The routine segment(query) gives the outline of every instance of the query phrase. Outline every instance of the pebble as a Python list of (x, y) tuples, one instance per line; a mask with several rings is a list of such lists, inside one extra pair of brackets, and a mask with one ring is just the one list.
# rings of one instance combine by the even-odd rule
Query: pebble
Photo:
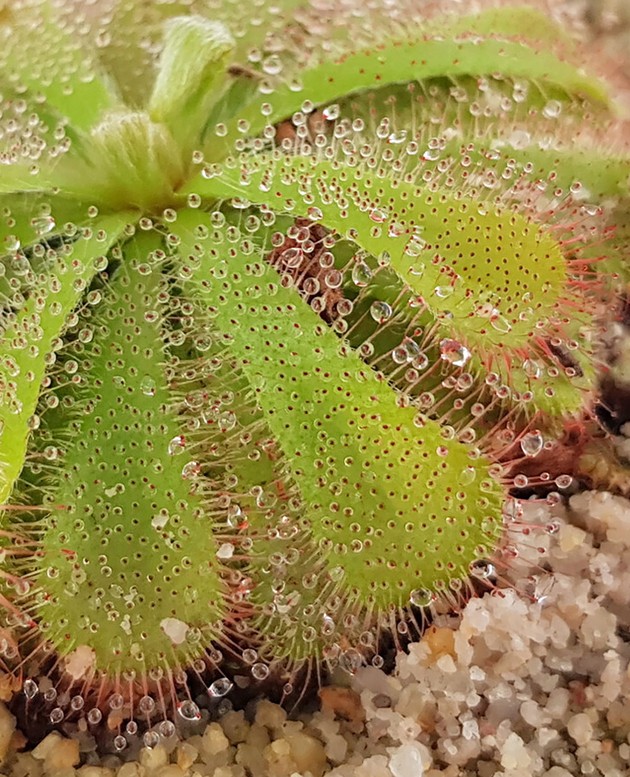
[(146, 771), (139, 763), (131, 762), (122, 765), (117, 773), (117, 777), (142, 777), (141, 768), (144, 773)]
[(0, 764), (4, 763), (9, 747), (12, 738), (16, 728), (16, 719), (9, 711), (4, 703), (0, 701)]
[(166, 749), (163, 745), (159, 744), (155, 747), (151, 748), (141, 748), (139, 760), (140, 764), (147, 771), (152, 772), (168, 763), (168, 755)]
[(310, 771), (313, 777), (322, 777), (327, 768), (327, 757), (322, 743), (314, 737), (302, 732), (298, 732), (287, 737), (291, 750), (291, 755), (296, 765), (297, 771), (301, 772)]
[(255, 722), (261, 726), (264, 726), (271, 731), (277, 731), (281, 729), (287, 718), (287, 714), (285, 710), (278, 705), (272, 703), (266, 700), (261, 700), (258, 704), (256, 709)]
[(219, 723), (214, 722), (209, 724), (204, 733), (202, 738), (201, 749), (204, 754), (208, 756), (215, 756), (223, 752), (229, 747), (230, 743)]
[(456, 656), (455, 647), (455, 635), (453, 629), (444, 627), (431, 626), (427, 631), (422, 638), (421, 643), (426, 645), (429, 649), (430, 655), (427, 660), (428, 664), (434, 662), (445, 656), (452, 658)]
[(361, 697), (357, 692), (347, 687), (335, 686), (327, 686), (319, 689), (319, 696), (321, 703), (322, 710), (329, 711), (338, 716), (354, 722), (362, 722), (365, 718), (365, 712), (361, 702)]
[(151, 777), (186, 777), (184, 769), (183, 771), (178, 765), (171, 764), (160, 767), (158, 770), (151, 773)]
[(98, 766), (86, 765), (79, 768), (76, 772), (76, 777), (115, 777), (116, 773), (113, 769)]
[(568, 524), (561, 527), (558, 540), (560, 549), (564, 552), (568, 553), (582, 545), (587, 536), (585, 531), (577, 527)]
[(545, 771), (543, 777), (573, 777), (572, 774), (562, 767), (558, 766), (552, 766), (549, 770)]
[(531, 758), (525, 746), (523, 739), (515, 733), (511, 733), (506, 740), (503, 746), (500, 762), (502, 767), (508, 770), (513, 769), (525, 769), (531, 764)]
[(46, 736), (32, 752), (33, 757), (44, 762), (44, 771), (50, 774), (66, 769), (69, 769), (79, 763), (79, 744), (78, 740), (67, 739), (63, 737), (57, 732), (53, 732)]
[(424, 745), (418, 744), (404, 744), (393, 751), (390, 756), (389, 763), (389, 768), (393, 777), (420, 777), (424, 772), (426, 767), (430, 765), (432, 760), (428, 750)]
[(231, 711), (222, 717), (221, 722), (221, 726), (224, 732), (231, 744), (237, 744), (246, 740), (250, 725), (246, 720), (244, 712), (242, 710), (238, 711)]
[(572, 739), (579, 745), (585, 745), (590, 742), (593, 736), (593, 727), (589, 716), (585, 713), (579, 713), (572, 716), (567, 723), (567, 730)]
[(196, 748), (188, 743), (184, 742), (177, 746), (176, 755), (177, 765), (184, 771), (193, 765), (197, 759), (199, 752)]

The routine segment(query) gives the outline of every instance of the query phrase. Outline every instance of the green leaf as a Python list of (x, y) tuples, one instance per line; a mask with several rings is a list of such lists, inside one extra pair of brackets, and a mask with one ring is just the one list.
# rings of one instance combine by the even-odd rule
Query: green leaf
[[(172, 446), (185, 429), (166, 365), (169, 310), (168, 280), (160, 263), (151, 258), (163, 245), (161, 233), (141, 231), (124, 245), (122, 262), (112, 274), (100, 304), (79, 323), (93, 335), (82, 348), (69, 343), (64, 356), (76, 360), (82, 385), (70, 388), (67, 396), (80, 410), (63, 409), (64, 427), (54, 431), (64, 454), (48, 479), (47, 502), (51, 515), (41, 541), (46, 566), (59, 570), (54, 579), (42, 575), (42, 587), (47, 594), (38, 614), (43, 634), (64, 656), (81, 644), (94, 650), (96, 667), (111, 677), (137, 667), (136, 651), (141, 644), (147, 671), (162, 664), (166, 655), (177, 665), (187, 665), (202, 654), (210, 642), (221, 637), (225, 587), (219, 575), (218, 547), (205, 496), (195, 492), (181, 470), (194, 454), (190, 452), (174, 460)], [(151, 606), (138, 606), (127, 630), (109, 617), (107, 602), (97, 592), (104, 583), (102, 533), (109, 537), (107, 553), (113, 577), (126, 590), (135, 590), (137, 601)], [(202, 632), (205, 639), (194, 642), (171, 640), (168, 625), (178, 603), (185, 603), (187, 625)], [(169, 531), (178, 533), (177, 542), (146, 542), (156, 536), (155, 517), (166, 516)], [(76, 532), (76, 515), (83, 514), (87, 505), (92, 505), (85, 532)], [(156, 586), (154, 574), (178, 570), (170, 585)], [(131, 536), (116, 530), (121, 515), (134, 516), (128, 526)], [(82, 585), (76, 585), (75, 559), (85, 571)], [(128, 565), (130, 538), (136, 550), (133, 565)], [(70, 546), (74, 555), (69, 561), (66, 547)], [(41, 425), (48, 431), (45, 417)], [(146, 633), (152, 638), (142, 643)]]
[(239, 62), (244, 62), (250, 50), (255, 49), (264, 49), (265, 40), (272, 34), (282, 36), (284, 28), (291, 24), (295, 10), (303, 6), (309, 6), (307, 0), (274, 0), (273, 3), (258, 4), (254, 3), (239, 7), (238, 23), (236, 17), (234, 3), (222, 2), (219, 8), (214, 11), (213, 18), (221, 19), (232, 31), (236, 40), (234, 59)]
[(33, 244), (67, 232), (68, 227), (72, 229), (71, 225), (78, 226), (89, 218), (88, 205), (62, 196), (39, 192), (23, 192), (9, 195), (0, 195), (0, 255), (20, 249), (24, 250)]
[(91, 224), (92, 236), (78, 240), (69, 251), (62, 250), (57, 253), (41, 277), (39, 287), (31, 293), (23, 306), (15, 314), (9, 314), (2, 331), (2, 360), (0, 366), (0, 505), (5, 503), (22, 468), (30, 431), (37, 422), (33, 420), (44, 376), (51, 356), (59, 345), (59, 339), (66, 327), (68, 317), (77, 305), (95, 273), (95, 260), (106, 253), (122, 232), (129, 219), (125, 213), (99, 219)]
[(556, 46), (560, 43), (569, 48), (573, 48), (575, 44), (574, 40), (555, 22), (548, 15), (529, 7), (510, 6), (510, 7), (491, 8), (472, 16), (460, 16), (452, 15), (446, 18), (439, 18), (427, 25), (431, 33), (453, 36), (465, 34), (493, 37), (511, 37), (536, 44), (550, 43)]
[(0, 275), (0, 307), (12, 308), (20, 304), (17, 300), (36, 284), (38, 275), (46, 264), (45, 250), (53, 246), (59, 246), (62, 242), (71, 243), (79, 236), (78, 226), (88, 219), (88, 206), (60, 197), (35, 192), (10, 195), (0, 195), (0, 252), (2, 271)]
[(122, 112), (110, 114), (92, 133), (90, 139), (90, 156), (86, 159), (64, 156), (55, 169), (55, 180), (59, 189), (64, 195), (88, 201), (107, 210), (122, 210), (134, 208), (145, 211), (172, 206), (177, 197), (175, 191), (185, 177), (185, 164), (180, 147), (165, 124), (153, 122), (146, 112)]
[[(221, 175), (192, 184), (191, 191), (219, 199), (237, 197), (300, 217), (313, 218), (343, 238), (350, 239), (371, 256), (380, 258), (398, 278), (398, 289), (407, 288), (415, 300), (414, 311), (423, 310), (436, 320), (434, 342), (450, 337), (470, 351), (473, 366), (489, 365), (518, 391), (536, 390), (536, 407), (553, 414), (573, 411), (582, 405), (583, 391), (591, 385), (593, 370), (588, 353), (579, 363), (583, 376), (566, 381), (563, 373), (552, 383), (558, 390), (548, 397), (546, 377), (537, 384), (523, 373), (524, 352), (545, 359), (539, 340), (544, 336), (582, 340), (579, 329), (592, 323), (588, 299), (576, 293), (562, 249), (554, 233), (510, 205), (508, 193), (504, 192), (505, 205), (488, 200), (483, 185), (478, 191), (468, 186), (465, 197), (449, 189), (409, 182), (401, 176), (394, 181), (369, 170), (348, 168), (342, 163), (306, 157), (254, 156), (244, 168), (246, 184), (226, 169)], [(572, 300), (572, 320), (557, 329), (566, 299)], [(409, 318), (418, 313), (406, 311)], [(562, 220), (556, 229), (561, 232)]]
[[(450, 38), (448, 28), (443, 39), (397, 39), (381, 45), (349, 53), (335, 60), (318, 64), (298, 74), (301, 84), (299, 92), (291, 84), (280, 84), (272, 94), (262, 96), (245, 107), (238, 117), (240, 126), (249, 125), (248, 134), (256, 137), (266, 125), (272, 125), (289, 117), (308, 99), (314, 106), (325, 105), (347, 95), (387, 85), (440, 77), (487, 76), (498, 73), (507, 78), (520, 78), (560, 88), (570, 95), (583, 96), (608, 106), (610, 98), (604, 85), (581, 72), (572, 65), (561, 60), (548, 50), (536, 50), (522, 43), (510, 40)], [(221, 158), (231, 151), (235, 140), (242, 135), (235, 119), (227, 124), (227, 132), (220, 137), (208, 137), (208, 156), (212, 159)], [(261, 110), (264, 103), (272, 105), (271, 112)]]
[(27, 192), (43, 192), (50, 191), (54, 185), (52, 176), (39, 170), (35, 172), (31, 171), (33, 166), (21, 163), (12, 163), (14, 164), (3, 165), (0, 169), (0, 195), (7, 194), (19, 194)]
[(227, 61), (234, 48), (234, 41), (225, 25), (196, 16), (185, 16), (172, 19), (166, 25), (164, 47), (160, 58), (159, 69), (148, 106), (148, 113), (153, 121), (166, 124), (187, 157), (200, 139), (200, 135), (212, 107), (225, 87), (227, 78), (226, 69)]
[(266, 38), (272, 31), (281, 31), (290, 20), (294, 9), (304, 4), (304, 0), (280, 0), (276, 2), (243, 4), (237, 0), (224, 0), (220, 3), (214, 3), (212, 9), (202, 0), (171, 0), (167, 3), (143, 2), (136, 0), (117, 0), (109, 20), (97, 34), (101, 44), (99, 55), (105, 67), (115, 80), (121, 94), (129, 106), (135, 108), (145, 107), (147, 96), (151, 93), (155, 54), (163, 37), (163, 24), (173, 17), (188, 14), (206, 15), (213, 23), (221, 22), (229, 29), (236, 42), (232, 60), (246, 66), (248, 52), (255, 48), (262, 48)]
[[(209, 334), (222, 346), (222, 360), (244, 375), (278, 450), (287, 484), (294, 485), (302, 503), (300, 513), (317, 543), (319, 559), (308, 558), (307, 572), (322, 561), (330, 568), (343, 567), (346, 573), (340, 591), (367, 611), (406, 606), (415, 588), (435, 589), (452, 577), (467, 576), (469, 564), (494, 547), (496, 522), (503, 496), (501, 484), (489, 476), (490, 461), (482, 455), (473, 461), (468, 447), (456, 439), (445, 440), (438, 422), (418, 418), (416, 408), (399, 406), (396, 392), (361, 360), (303, 300), (295, 288), (285, 287), (278, 272), (259, 255), (244, 252), (220, 229), (214, 229), (209, 213), (182, 211), (170, 228), (180, 239), (180, 254), (190, 263), (195, 294), (204, 304)], [(462, 497), (467, 507), (456, 508), (469, 519), (465, 539), (458, 523), (447, 518), (453, 508), (445, 494), (457, 485), (462, 471), (471, 470), (472, 480)], [(422, 536), (422, 521), (441, 526), (441, 531)], [(388, 536), (388, 543), (372, 542), (371, 537)], [(236, 396), (230, 405), (238, 412), (240, 398)], [(358, 553), (347, 551), (359, 539)], [(416, 526), (417, 536), (410, 528), (410, 520)]]
[(87, 53), (81, 46), (80, 39), (68, 25), (56, 16), (53, 4), (49, 2), (32, 2), (29, 8), (21, 7), (19, 11), (9, 11), (8, 18), (0, 20), (0, 83), (14, 85), (34, 96), (42, 96), (48, 107), (53, 109), (76, 130), (86, 131), (96, 124), (105, 112), (115, 105), (116, 99), (108, 84), (96, 70)]

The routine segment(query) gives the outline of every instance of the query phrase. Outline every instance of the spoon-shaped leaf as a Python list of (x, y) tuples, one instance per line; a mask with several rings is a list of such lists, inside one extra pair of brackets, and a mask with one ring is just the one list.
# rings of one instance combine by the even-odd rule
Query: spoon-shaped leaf
[(78, 410), (65, 413), (66, 429), (57, 434), (64, 440), (46, 490), (50, 513), (42, 539), (42, 554), (32, 561), (40, 575), (35, 579), (45, 595), (38, 613), (43, 634), (64, 656), (79, 646), (92, 652), (95, 666), (111, 683), (124, 670), (148, 673), (166, 667), (172, 672), (191, 665), (221, 633), (225, 587), (220, 578), (213, 526), (200, 495), (192, 493), (190, 482), (181, 472), (193, 455), (185, 451), (176, 398), (171, 394), (165, 343), (168, 313), (168, 283), (160, 262), (161, 234), (141, 233), (123, 247), (122, 261), (103, 293), (105, 303), (84, 321), (92, 336), (85, 346), (70, 351), (83, 384), (92, 390), (86, 403), (84, 389), (71, 389), (67, 396)]
[[(536, 390), (535, 407), (551, 413), (571, 412), (582, 406), (584, 389), (589, 386), (592, 375), (588, 347), (579, 362), (580, 375), (567, 382), (564, 372), (551, 382), (558, 388), (549, 393), (547, 382), (534, 383), (522, 372), (528, 351), (532, 357), (542, 336), (582, 341), (580, 330), (592, 324), (592, 309), (588, 295), (583, 295), (580, 274), (574, 277), (557, 236), (529, 215), (526, 206), (511, 208), (508, 194), (504, 193), (505, 204), (489, 201), (485, 187), (467, 184), (465, 196), (441, 186), (439, 178), (431, 185), (399, 179), (392, 181), (377, 171), (359, 170), (352, 177), (342, 162), (278, 155), (274, 157), (253, 157), (250, 165), (243, 167), (244, 183), (226, 169), (223, 175), (195, 182), (197, 194), (225, 197), (238, 189), (253, 203), (262, 203), (295, 216), (312, 217), (341, 237), (348, 237), (372, 257), (381, 257), (399, 279), (399, 290), (407, 287), (415, 311), (408, 311), (409, 318), (421, 307), (435, 318), (434, 339), (449, 338), (463, 346), (474, 364), (487, 364), (519, 391)], [(527, 188), (515, 187), (510, 196), (527, 202)], [(572, 317), (566, 320), (566, 305), (571, 304)]]
[[(458, 20), (456, 34), (452, 35), (448, 24), (441, 32), (440, 38), (417, 36), (395, 40), (345, 54), (334, 61), (315, 65), (298, 74), (300, 86), (290, 83), (278, 85), (272, 94), (262, 96), (244, 107), (236, 118), (229, 122), (219, 136), (208, 138), (208, 157), (216, 159), (229, 153), (235, 140), (242, 135), (242, 127), (246, 127), (249, 135), (257, 136), (266, 125), (273, 125), (300, 110), (306, 98), (314, 106), (325, 105), (347, 95), (393, 83), (401, 83), (438, 77), (455, 78), (459, 76), (485, 76), (498, 73), (507, 78), (520, 78), (560, 88), (570, 95), (579, 95), (606, 105), (609, 99), (605, 86), (586, 75), (548, 50), (536, 50), (523, 43), (508, 39), (462, 37), (460, 33), (465, 28), (464, 21)], [(266, 103), (271, 109), (264, 109)]]
[(79, 302), (96, 271), (95, 262), (107, 253), (112, 244), (118, 239), (129, 219), (128, 214), (123, 213), (99, 219), (90, 225), (91, 235), (63, 248), (55, 254), (41, 275), (38, 286), (33, 289), (22, 308), (6, 317), (2, 330), (2, 339), (5, 346), (0, 367), (0, 505), (5, 503), (22, 468), (28, 440), (31, 431), (38, 423), (35, 413), (43, 378), (55, 350), (61, 343), (60, 337), (64, 332), (68, 318)]
[[(413, 590), (445, 587), (453, 577), (466, 577), (470, 563), (493, 550), (503, 495), (500, 483), (490, 477), (490, 461), (458, 440), (446, 440), (438, 423), (417, 416), (415, 408), (398, 406), (395, 392), (362, 362), (357, 352), (347, 347), (292, 288), (286, 288), (277, 272), (257, 254), (230, 243), (220, 230), (213, 229), (210, 215), (183, 211), (169, 227), (179, 239), (179, 251), (193, 269), (192, 285), (205, 306), (210, 336), (223, 347), (222, 361), (243, 373), (282, 459), (285, 481), (296, 484), (315, 544), (329, 568), (343, 567), (345, 598), (363, 613), (407, 606)], [(466, 491), (458, 489), (462, 471), (469, 476)]]

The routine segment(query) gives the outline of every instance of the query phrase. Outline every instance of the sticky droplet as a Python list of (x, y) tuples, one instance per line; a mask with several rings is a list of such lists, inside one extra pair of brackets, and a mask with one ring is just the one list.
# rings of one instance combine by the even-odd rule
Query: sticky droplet
[(535, 457), (540, 453), (544, 445), (544, 439), (540, 431), (536, 430), (523, 436), (520, 444), (523, 454), (528, 457)]

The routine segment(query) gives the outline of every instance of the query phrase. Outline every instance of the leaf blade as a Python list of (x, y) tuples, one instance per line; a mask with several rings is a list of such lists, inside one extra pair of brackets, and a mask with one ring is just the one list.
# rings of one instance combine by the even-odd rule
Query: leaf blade
[[(289, 117), (300, 108), (306, 98), (316, 107), (327, 104), (344, 96), (387, 85), (440, 77), (481, 76), (499, 73), (504, 77), (521, 78), (546, 83), (564, 90), (569, 94), (585, 96), (597, 103), (609, 105), (610, 99), (604, 86), (558, 58), (551, 51), (537, 51), (522, 43), (510, 40), (488, 39), (481, 41), (466, 39), (444, 40), (426, 39), (393, 40), (379, 47), (368, 48), (349, 53), (334, 62), (322, 63), (301, 73), (301, 90), (297, 92), (291, 84), (283, 84), (274, 93), (255, 100), (245, 107), (238, 117), (239, 124), (247, 123), (249, 135), (258, 135), (266, 125), (273, 125)], [(235, 140), (242, 135), (235, 120), (228, 122), (226, 134), (213, 140), (209, 150), (210, 158), (215, 159), (229, 153)], [(272, 104), (271, 112), (261, 110), (263, 103)]]
[[(35, 412), (42, 380), (46, 372), (48, 355), (53, 352), (55, 340), (63, 333), (68, 316), (79, 302), (82, 293), (95, 273), (94, 259), (105, 253), (122, 232), (129, 219), (128, 214), (118, 214), (97, 220), (95, 227), (106, 231), (107, 238), (104, 242), (96, 236), (78, 241), (70, 252), (56, 257), (54, 263), (60, 275), (49, 274), (43, 279), (40, 289), (31, 295), (2, 333), (2, 337), (7, 346), (3, 348), (4, 361), (0, 365), (0, 386), (3, 396), (0, 408), (0, 505), (5, 503), (22, 468), (30, 431), (29, 420)], [(54, 300), (47, 299), (49, 293), (56, 295)]]
[[(107, 80), (103, 78), (79, 43), (79, 39), (56, 16), (51, 2), (33, 4), (17, 13), (9, 12), (8, 18), (0, 21), (0, 72), (4, 85), (19, 83), (22, 91), (26, 90), (29, 97), (36, 96), (43, 98), (46, 108), (51, 109), (62, 119), (66, 119), (74, 130), (86, 131), (96, 124), (105, 111), (115, 107), (116, 97)], [(51, 60), (51, 52), (55, 52), (55, 58)]]

